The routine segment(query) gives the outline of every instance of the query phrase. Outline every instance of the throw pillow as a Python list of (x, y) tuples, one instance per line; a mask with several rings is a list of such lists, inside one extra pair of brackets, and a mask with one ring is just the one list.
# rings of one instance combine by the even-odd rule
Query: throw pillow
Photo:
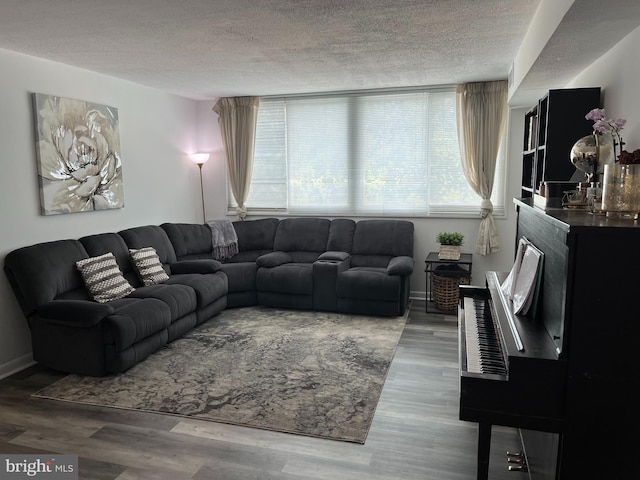
[(125, 297), (135, 290), (124, 277), (119, 267), (113, 254), (109, 252), (105, 254), (77, 261), (76, 265), (91, 296), (96, 301), (102, 303)]
[(160, 261), (156, 251), (153, 247), (146, 247), (137, 250), (131, 249), (129, 250), (134, 266), (142, 283), (146, 286), (158, 284), (164, 282), (169, 279), (169, 278)]

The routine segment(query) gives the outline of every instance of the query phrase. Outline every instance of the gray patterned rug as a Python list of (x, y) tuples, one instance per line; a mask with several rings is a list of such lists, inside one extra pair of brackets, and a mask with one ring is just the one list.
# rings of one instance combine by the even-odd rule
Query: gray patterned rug
[(165, 413), (271, 430), (359, 443), (365, 441), (388, 370), (406, 321), (406, 317), (380, 317), (248, 307), (225, 310), (213, 320), (193, 330), (122, 374), (99, 378), (69, 375), (34, 394), (38, 397), (103, 406)]

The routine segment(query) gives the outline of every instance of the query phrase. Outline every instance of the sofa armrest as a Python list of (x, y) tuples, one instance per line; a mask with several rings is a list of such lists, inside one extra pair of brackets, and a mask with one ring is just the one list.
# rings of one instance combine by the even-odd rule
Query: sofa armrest
[(322, 253), (318, 258), (318, 260), (334, 260), (341, 261), (345, 260), (350, 257), (350, 254), (346, 252), (338, 251), (329, 251)]
[(87, 300), (54, 300), (42, 305), (38, 309), (38, 315), (50, 322), (62, 325), (86, 328), (92, 327), (98, 324), (103, 318), (114, 313), (115, 308), (107, 303), (100, 303)]
[(218, 260), (212, 259), (198, 259), (194, 260), (185, 260), (174, 263), (170, 265), (171, 274), (185, 274), (194, 273), (205, 274), (218, 272), (221, 268), (221, 264)]
[(391, 259), (387, 267), (387, 273), (390, 275), (394, 275), (407, 276), (413, 274), (413, 270), (414, 262), (412, 257), (406, 256), (398, 256)]
[(277, 251), (268, 253), (261, 256), (256, 259), (256, 263), (258, 267), (262, 267), (271, 268), (284, 264), (292, 262), (291, 256), (284, 252)]

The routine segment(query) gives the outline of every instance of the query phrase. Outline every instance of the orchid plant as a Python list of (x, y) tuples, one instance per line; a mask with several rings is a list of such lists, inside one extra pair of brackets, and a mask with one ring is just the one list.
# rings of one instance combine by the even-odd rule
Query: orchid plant
[(640, 149), (636, 149), (632, 153), (622, 149), (625, 144), (622, 140), (620, 133), (626, 123), (626, 119), (619, 119), (613, 120), (606, 117), (605, 109), (599, 109), (597, 108), (590, 111), (585, 117), (586, 119), (594, 121), (594, 131), (601, 133), (611, 133), (612, 137), (615, 135), (614, 144), (614, 151), (617, 144), (620, 148), (620, 154), (616, 156), (616, 161), (621, 164), (640, 164)]
[(613, 120), (606, 117), (605, 109), (596, 108), (591, 110), (585, 117), (586, 119), (594, 121), (593, 129), (600, 133), (610, 133), (620, 137), (620, 130), (622, 130), (627, 121), (624, 119)]

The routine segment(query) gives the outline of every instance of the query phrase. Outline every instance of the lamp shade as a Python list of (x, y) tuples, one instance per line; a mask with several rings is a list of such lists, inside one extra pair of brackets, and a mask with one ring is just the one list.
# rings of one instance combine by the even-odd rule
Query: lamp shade
[(199, 165), (201, 165), (207, 162), (209, 158), (210, 154), (205, 152), (203, 153), (198, 152), (200, 153), (197, 153), (191, 154), (191, 158), (193, 162)]

